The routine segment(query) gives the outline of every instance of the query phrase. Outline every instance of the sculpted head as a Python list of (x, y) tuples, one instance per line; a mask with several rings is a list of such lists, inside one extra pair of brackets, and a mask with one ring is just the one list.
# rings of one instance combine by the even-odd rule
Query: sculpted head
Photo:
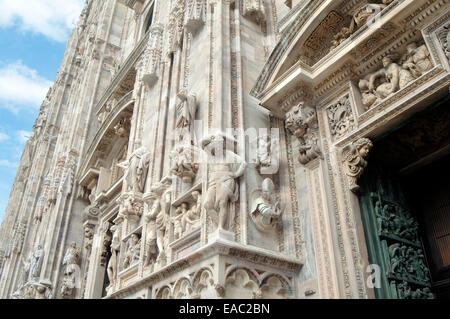
[(413, 43), (408, 44), (406, 48), (407, 52), (410, 54), (414, 53), (414, 52), (417, 48), (417, 44), (415, 42), (411, 42)]
[(373, 146), (373, 143), (367, 138), (360, 138), (355, 144), (355, 146), (359, 153), (362, 158), (367, 158)]
[(262, 186), (262, 197), (267, 200), (270, 200), (275, 191), (275, 186), (273, 182), (270, 178), (267, 178), (263, 181)]

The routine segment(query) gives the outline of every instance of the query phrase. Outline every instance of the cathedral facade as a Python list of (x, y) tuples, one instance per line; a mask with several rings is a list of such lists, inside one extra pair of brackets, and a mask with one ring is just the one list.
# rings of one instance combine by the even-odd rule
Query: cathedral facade
[(0, 298), (36, 299), (289, 298), (296, 299), (369, 298), (449, 298), (450, 244), (449, 182), (444, 179), (450, 148), (450, 119), (447, 107), (450, 81), (450, 0), (87, 0), (78, 23), (70, 36), (60, 70), (42, 105), (19, 165), (0, 232)]

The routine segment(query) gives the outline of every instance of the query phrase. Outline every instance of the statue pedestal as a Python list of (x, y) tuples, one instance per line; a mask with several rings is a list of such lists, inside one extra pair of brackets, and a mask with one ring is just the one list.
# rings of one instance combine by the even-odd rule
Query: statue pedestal
[(234, 237), (235, 237), (234, 233), (220, 228), (217, 228), (216, 230), (208, 235), (208, 243), (224, 240), (227, 241), (235, 241)]

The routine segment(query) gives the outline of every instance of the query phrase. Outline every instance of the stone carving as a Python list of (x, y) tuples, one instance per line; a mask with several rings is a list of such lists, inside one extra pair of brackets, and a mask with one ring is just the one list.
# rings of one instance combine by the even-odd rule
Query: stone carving
[(140, 238), (138, 234), (132, 234), (132, 235), (129, 240), (128, 243), (127, 249), (125, 253), (125, 257), (123, 263), (123, 269), (126, 269), (134, 265), (139, 262), (140, 254), (141, 239)]
[(25, 220), (21, 220), (16, 226), (14, 230), (14, 235), (13, 252), (17, 254), (19, 254), (22, 250), (23, 242), (25, 237), (27, 221)]
[(405, 55), (404, 61), (402, 65), (405, 70), (409, 70), (411, 74), (412, 74), (414, 78), (418, 78), (433, 68), (433, 64), (431, 61), (431, 56), (425, 44), (418, 47), (416, 43), (412, 42), (413, 43), (408, 44), (406, 48), (407, 51)]
[(91, 224), (86, 224), (84, 227), (84, 247), (86, 250), (86, 251), (90, 252), (92, 248), (93, 239), (95, 230), (95, 226)]
[(262, 183), (262, 189), (261, 193), (258, 197), (254, 199), (252, 203), (250, 216), (258, 229), (262, 231), (273, 230), (280, 220), (281, 216), (281, 212), (280, 201), (277, 194), (275, 192), (275, 186), (273, 182), (270, 178), (266, 178)]
[(242, 5), (243, 7), (243, 16), (248, 18), (252, 18), (258, 23), (264, 22), (266, 19), (266, 17), (264, 5), (264, 1), (262, 0), (244, 0)]
[(53, 299), (53, 296), (51, 288), (51, 284), (46, 282), (39, 283), (37, 282), (30, 282), (25, 285), (24, 290), (24, 294), (23, 296), (19, 296), (18, 298), (23, 299)]
[(109, 286), (106, 289), (108, 294), (112, 293), (115, 286), (117, 276), (119, 256), (120, 244), (120, 238), (119, 229), (117, 225), (112, 225), (110, 229), (112, 234), (112, 238), (110, 246), (111, 256), (108, 262), (107, 269), (107, 274), (109, 282)]
[(149, 157), (149, 153), (145, 147), (140, 147), (134, 151), (127, 162), (127, 163), (118, 164), (120, 167), (125, 169), (124, 178), (124, 182), (125, 186), (124, 188), (126, 192), (131, 191), (135, 193), (142, 193), (144, 189), (150, 158)]
[(389, 5), (394, 0), (382, 0), (381, 3), (364, 3), (352, 9), (351, 13), (352, 17), (350, 25), (342, 28), (334, 37), (331, 43), (331, 51), (337, 47), (348, 38), (355, 32), (360, 28), (365, 25), (368, 21), (379, 13)]
[(77, 280), (81, 279), (76, 277), (80, 275), (79, 267), (81, 251), (77, 246), (74, 241), (67, 250), (63, 260), (64, 271), (64, 275), (62, 284), (61, 289), (61, 296), (64, 298), (69, 298), (73, 296), (74, 290), (76, 287)]
[(150, 31), (149, 41), (143, 55), (142, 66), (142, 80), (148, 87), (152, 87), (156, 82), (158, 78), (159, 66), (161, 60), (162, 48), (163, 26), (158, 23), (151, 26)]
[[(244, 174), (247, 164), (242, 158), (230, 150), (234, 149), (235, 139), (223, 134), (212, 134), (203, 139), (201, 142), (202, 149), (206, 152), (207, 160), (210, 170), (210, 178), (208, 182), (208, 191), (205, 197), (204, 207), (218, 225), (219, 229), (227, 230), (227, 226), (229, 211), (228, 206), (229, 202), (236, 202), (239, 197), (239, 190), (236, 180)], [(232, 168), (235, 165), (237, 169)]]
[(271, 136), (266, 134), (259, 137), (257, 141), (258, 146), (257, 153), (256, 165), (260, 172), (260, 174), (274, 174), (278, 172), (279, 166), (279, 141)]
[(442, 47), (446, 56), (450, 63), (450, 24), (447, 24), (439, 31), (438, 36), (442, 45)]
[[(362, 96), (362, 102), (366, 108), (372, 107), (398, 91), (402, 89), (417, 78), (423, 75), (433, 67), (429, 52), (425, 45), (417, 47), (417, 44), (413, 42), (407, 46), (407, 51), (403, 59), (399, 59), (397, 54), (394, 53), (387, 55), (381, 59), (384, 67), (360, 80), (359, 86)], [(400, 65), (395, 62), (398, 61)]]
[(322, 155), (319, 145), (319, 134), (316, 110), (302, 102), (291, 109), (286, 115), (286, 126), (292, 134), (296, 136), (301, 144), (299, 148), (300, 154), (299, 161), (304, 165), (317, 158), (322, 156)]
[(41, 245), (38, 245), (37, 249), (32, 253), (30, 261), (29, 276), (29, 281), (36, 281), (39, 279), (43, 262), (45, 252)]
[(206, 18), (206, 0), (188, 0), (186, 6), (186, 13), (184, 25), (187, 31), (192, 34), (196, 34), (201, 27), (205, 24)]
[(178, 101), (177, 108), (176, 106), (177, 111), (177, 115), (176, 128), (191, 128), (192, 125), (195, 119), (195, 115), (197, 110), (197, 102), (196, 95), (192, 93), (188, 95), (186, 90), (181, 90), (177, 95)]
[(121, 137), (125, 137), (129, 135), (131, 124), (130, 118), (126, 117), (123, 117), (114, 127), (114, 131), (117, 136)]
[(340, 138), (344, 136), (355, 128), (354, 118), (353, 114), (349, 95), (347, 94), (338, 101), (332, 105), (327, 109), (327, 115), (329, 120), (331, 135), (336, 139)]
[(53, 178), (51, 174), (49, 173), (46, 177), (43, 183), (41, 195), (39, 199), (37, 207), (35, 212), (33, 216), (33, 219), (35, 223), (36, 224), (40, 223), (44, 214), (45, 214), (49, 211), (51, 207), (51, 203), (48, 199), (50, 194), (50, 190), (51, 184)]
[(155, 261), (161, 266), (164, 266), (167, 260), (166, 251), (169, 238), (168, 239), (170, 225), (171, 185), (171, 180), (165, 177), (162, 181), (151, 187), (151, 192), (144, 197), (150, 207), (145, 216), (145, 220), (147, 224), (146, 249), (147, 258), (146, 263), (148, 265)]
[(193, 163), (194, 157), (194, 147), (188, 144), (178, 144), (173, 150), (170, 155), (172, 163), (171, 173), (176, 176), (182, 179), (184, 183), (192, 183), (192, 182), (197, 174), (199, 166), (198, 163)]
[(125, 192), (117, 199), (117, 203), (120, 204), (118, 218), (117, 216), (116, 222), (119, 223), (125, 218), (136, 223), (139, 220), (143, 213), (143, 204), (142, 195), (131, 192)]
[(167, 54), (173, 53), (173, 52), (177, 51), (180, 46), (181, 41), (182, 41), (184, 25), (183, 24), (185, 9), (185, 1), (178, 0), (173, 7), (169, 15), (169, 22), (167, 26), (168, 32), (167, 40), (166, 42), (168, 47)]
[(343, 159), (346, 172), (349, 179), (350, 186), (350, 190), (355, 193), (358, 193), (359, 189), (357, 182), (360, 176), (361, 176), (368, 164), (367, 160), (369, 153), (373, 146), (373, 144), (368, 138), (362, 138), (343, 149)]
[(188, 203), (183, 203), (176, 209), (175, 213), (177, 214), (174, 220), (174, 236), (175, 240), (181, 238), (185, 234), (200, 226), (200, 218), (202, 206), (202, 199), (200, 191), (192, 191), (191, 195), (195, 202), (188, 210)]

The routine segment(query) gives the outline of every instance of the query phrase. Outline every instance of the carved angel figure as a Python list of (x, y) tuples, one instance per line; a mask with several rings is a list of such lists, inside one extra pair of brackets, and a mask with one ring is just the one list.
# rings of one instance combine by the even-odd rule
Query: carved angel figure
[(266, 178), (262, 184), (262, 191), (260, 196), (253, 200), (251, 211), (250, 215), (253, 221), (259, 230), (264, 231), (273, 229), (274, 227), (279, 221), (281, 214), (280, 202), (276, 193), (275, 192), (275, 186), (273, 182), (270, 178)]
[(355, 193), (359, 191), (359, 185), (357, 185), (357, 181), (362, 174), (364, 170), (368, 164), (367, 160), (369, 153), (373, 146), (373, 144), (368, 138), (362, 138), (343, 150), (343, 159), (346, 169), (346, 173), (349, 178), (351, 191)]

